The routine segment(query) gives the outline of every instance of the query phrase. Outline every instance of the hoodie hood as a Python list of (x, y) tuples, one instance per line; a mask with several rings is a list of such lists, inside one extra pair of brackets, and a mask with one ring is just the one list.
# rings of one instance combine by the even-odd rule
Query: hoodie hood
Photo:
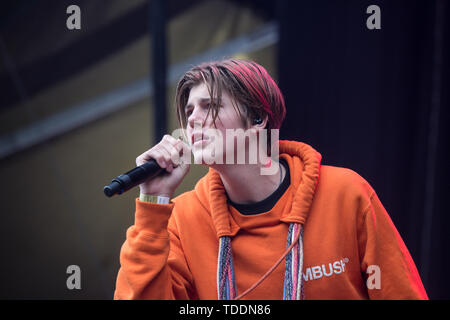
[[(279, 140), (279, 150), (280, 158), (285, 159), (289, 166), (291, 181), (291, 192), (293, 192), (293, 199), (291, 207), (285, 212), (280, 220), (287, 223), (299, 223), (304, 224), (308, 216), (314, 196), (319, 177), (321, 161), (322, 155), (313, 148), (305, 143), (293, 141)], [(228, 207), (226, 192), (219, 174), (216, 170), (210, 168), (208, 173), (201, 179), (198, 182), (195, 187), (195, 192), (202, 205), (209, 210), (217, 233), (217, 237), (228, 236), (233, 236), (238, 232), (240, 227), (233, 219)]]

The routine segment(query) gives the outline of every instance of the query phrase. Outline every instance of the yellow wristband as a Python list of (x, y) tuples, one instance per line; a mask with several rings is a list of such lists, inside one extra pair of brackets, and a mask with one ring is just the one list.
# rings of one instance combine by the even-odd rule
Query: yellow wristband
[(153, 203), (162, 204), (169, 204), (170, 200), (170, 198), (168, 197), (152, 195), (149, 195), (141, 193), (139, 199), (140, 201)]

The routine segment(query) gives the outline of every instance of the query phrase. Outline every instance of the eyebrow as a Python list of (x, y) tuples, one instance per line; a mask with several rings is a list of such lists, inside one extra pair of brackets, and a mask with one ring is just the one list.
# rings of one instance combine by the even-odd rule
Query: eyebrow
[[(201, 104), (205, 103), (206, 102), (210, 102), (211, 99), (208, 97), (206, 98), (202, 98), (198, 99)], [(186, 109), (192, 105), (192, 103), (187, 103), (185, 107), (184, 108), (185, 112), (186, 110)]]

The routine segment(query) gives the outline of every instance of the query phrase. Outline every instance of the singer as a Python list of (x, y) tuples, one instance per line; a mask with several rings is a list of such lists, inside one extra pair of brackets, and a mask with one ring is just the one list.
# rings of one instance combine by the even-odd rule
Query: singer
[[(230, 59), (202, 64), (191, 69), (183, 76), (177, 86), (176, 107), (180, 125), (185, 137), (184, 141), (167, 134), (156, 146), (136, 158), (137, 166), (153, 158), (167, 172), (140, 184), (140, 196), (136, 200), (135, 223), (128, 229), (120, 256), (121, 267), (116, 280), (115, 299), (416, 299), (428, 299), (415, 265), (404, 243), (372, 187), (354, 171), (321, 164), (321, 154), (308, 144), (295, 141), (279, 141), (276, 134), (283, 122), (286, 112), (284, 100), (278, 86), (263, 67), (252, 61)], [(191, 152), (196, 162), (210, 167), (208, 173), (197, 182), (193, 190), (173, 198), (174, 192), (189, 170)], [(241, 130), (248, 138), (227, 135), (227, 130)], [(257, 145), (257, 162), (250, 161)], [(254, 144), (251, 135), (266, 141)], [(244, 163), (238, 161), (240, 151), (245, 154)]]

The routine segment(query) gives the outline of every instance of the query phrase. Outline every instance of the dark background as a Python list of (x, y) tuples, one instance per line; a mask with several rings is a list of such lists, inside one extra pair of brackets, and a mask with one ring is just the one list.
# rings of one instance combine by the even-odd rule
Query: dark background
[[(288, 115), (281, 134), (281, 138), (292, 139), (300, 137), (323, 154), (323, 163), (351, 168), (367, 179), (375, 189), (414, 258), (430, 299), (449, 299), (449, 280), (445, 273), (449, 262), (449, 218), (446, 200), (450, 190), (449, 175), (449, 57), (449, 25), (450, 9), (448, 1), (300, 1), (296, 2), (280, 1), (279, 6), (280, 36), (279, 55), (279, 81), (288, 106)], [(360, 14), (371, 4), (377, 4), (381, 9), (381, 30), (365, 29), (365, 16)]]
[[(396, 1), (324, 1), (223, 1), (212, 2), (247, 10), (257, 17), (260, 23), (276, 22), (279, 34), (274, 59), (266, 61), (263, 55), (250, 56), (267, 67), (277, 80), (286, 99), (287, 116), (279, 138), (304, 141), (322, 153), (324, 164), (346, 167), (355, 170), (373, 186), (409, 249), (431, 299), (450, 299), (448, 275), (450, 238), (448, 234), (449, 218), (445, 200), (450, 190), (448, 149), (449, 145), (449, 30), (450, 4), (447, 0)], [(69, 132), (0, 159), (1, 173), (7, 181), (2, 187), (1, 238), (2, 265), (0, 269), (0, 299), (69, 298), (108, 299), (112, 297), (120, 247), (124, 239), (126, 227), (131, 224), (134, 194), (123, 195), (121, 199), (107, 199), (97, 190), (110, 179), (133, 166), (134, 159), (143, 148), (135, 136), (144, 136), (149, 146), (167, 129), (173, 92), (160, 81), (153, 97), (143, 100), (144, 109), (148, 104), (148, 118), (142, 118), (139, 105), (106, 117), (112, 129), (102, 132), (99, 120), (84, 126), (86, 138), (73, 138)], [(17, 125), (4, 116), (0, 131), (6, 136), (18, 128), (43, 118), (55, 110), (24, 107), (29, 100), (50, 88), (61, 94), (56, 100), (66, 106), (67, 95), (56, 86), (118, 52), (147, 34), (152, 37), (149, 52), (135, 60), (145, 61), (136, 70), (136, 74), (155, 79), (165, 74), (168, 65), (183, 57), (189, 46), (204, 35), (193, 32), (177, 50), (165, 32), (167, 23), (192, 9), (206, 6), (206, 1), (135, 1), (136, 5), (110, 19), (102, 20), (109, 2), (102, 0), (58, 1), (54, 0), (26, 1), (3, 1), (0, 6), (0, 29), (2, 56), (0, 72), (0, 114), (13, 114), (15, 109), (24, 108), (20, 115), (29, 114), (25, 120), (18, 118)], [(65, 8), (70, 4), (77, 4), (83, 9), (83, 31), (70, 33), (45, 22), (60, 14), (60, 25), (66, 22)], [(82, 293), (68, 292), (65, 287), (65, 267), (73, 263), (80, 264), (84, 278)], [(374, 4), (381, 8), (381, 30), (370, 30), (366, 27), (367, 7)], [(46, 54), (40, 53), (35, 45), (42, 38), (54, 38)], [(73, 97), (88, 95), (88, 89), (101, 81), (84, 81), (83, 90), (73, 92)], [(17, 202), (29, 202), (32, 194), (38, 194), (25, 212)], [(79, 153), (67, 159), (76, 163), (67, 168), (63, 161), (78, 147)], [(137, 131), (140, 122), (148, 123), (153, 132)], [(125, 113), (136, 115), (132, 122), (121, 123)], [(121, 71), (108, 78), (126, 79), (127, 71)], [(43, 160), (40, 164), (21, 165), (26, 159)], [(80, 182), (68, 174), (75, 165)], [(34, 54), (37, 58), (27, 61), (26, 53)], [(193, 173), (192, 182), (205, 172)], [(61, 44), (61, 34), (65, 35), (67, 45)], [(30, 190), (27, 184), (40, 182)], [(74, 182), (83, 187), (70, 189)], [(36, 31), (45, 27), (44, 36)], [(230, 31), (231, 35), (238, 34), (237, 28)], [(84, 205), (93, 211), (82, 211)], [(94, 282), (98, 288), (87, 288)], [(86, 201), (95, 192), (96, 198)]]

